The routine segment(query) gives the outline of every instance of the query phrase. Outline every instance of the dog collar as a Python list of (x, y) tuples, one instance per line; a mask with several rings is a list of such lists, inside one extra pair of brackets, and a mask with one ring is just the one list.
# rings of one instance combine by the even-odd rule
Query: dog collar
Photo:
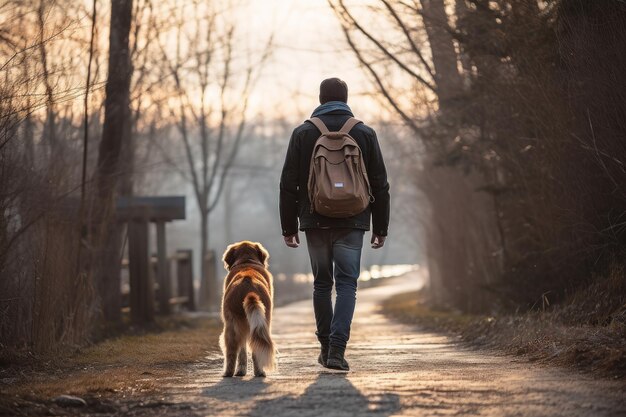
[(250, 259), (245, 260), (239, 261), (238, 261), (232, 264), (230, 267), (231, 271), (234, 267), (247, 264), (255, 264), (265, 268), (265, 265), (262, 263), (258, 261)]

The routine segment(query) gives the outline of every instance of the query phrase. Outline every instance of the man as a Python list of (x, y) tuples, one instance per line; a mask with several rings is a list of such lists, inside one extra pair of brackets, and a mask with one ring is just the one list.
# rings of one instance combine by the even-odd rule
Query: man
[[(350, 370), (344, 356), (355, 306), (357, 283), (360, 271), (360, 261), (364, 232), (370, 229), (370, 217), (372, 221), (371, 246), (376, 249), (383, 247), (387, 235), (390, 201), (386, 169), (376, 135), (373, 129), (360, 122), (348, 132), (360, 147), (371, 187), (372, 201), (364, 211), (349, 218), (335, 218), (323, 216), (312, 210), (307, 191), (310, 163), (315, 143), (321, 134), (312, 122), (307, 121), (294, 130), (289, 143), (280, 183), (280, 212), (282, 231), (286, 245), (295, 248), (299, 246), (298, 226), (305, 233), (314, 280), (314, 290), (313, 299), (317, 330), (316, 334), (321, 345), (321, 352), (317, 360), (322, 365), (331, 369)], [(319, 117), (330, 131), (338, 131), (353, 114), (347, 104), (348, 90), (346, 83), (336, 77), (321, 82), (319, 98), (321, 105), (313, 112), (312, 117)], [(333, 280), (336, 288), (336, 299), (334, 311), (331, 299)]]

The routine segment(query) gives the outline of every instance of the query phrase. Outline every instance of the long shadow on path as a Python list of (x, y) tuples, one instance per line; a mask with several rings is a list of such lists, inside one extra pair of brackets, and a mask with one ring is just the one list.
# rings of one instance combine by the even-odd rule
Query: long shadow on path
[(366, 415), (379, 417), (388, 416), (400, 409), (400, 402), (397, 394), (384, 394), (369, 398), (364, 395), (351, 383), (346, 374), (334, 373), (321, 373), (313, 383), (306, 388), (302, 395), (298, 396), (287, 395), (273, 399), (267, 399), (259, 400), (247, 416), (254, 417), (281, 416), (296, 416), (300, 417), (315, 416), (359, 416)]
[(202, 394), (207, 397), (218, 399), (224, 401), (236, 402), (239, 401), (245, 401), (253, 399), (262, 393), (269, 385), (264, 379), (260, 378), (245, 379), (239, 378), (224, 378), (214, 385), (204, 389)]

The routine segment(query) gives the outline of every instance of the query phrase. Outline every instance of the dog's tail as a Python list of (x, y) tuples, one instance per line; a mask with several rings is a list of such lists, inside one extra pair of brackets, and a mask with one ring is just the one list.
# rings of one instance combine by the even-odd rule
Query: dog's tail
[(272, 370), (276, 368), (275, 347), (270, 334), (270, 330), (265, 315), (266, 309), (259, 296), (253, 292), (249, 292), (244, 299), (243, 305), (250, 328), (251, 341), (250, 342), (251, 349), (256, 358), (259, 368), (264, 369)]

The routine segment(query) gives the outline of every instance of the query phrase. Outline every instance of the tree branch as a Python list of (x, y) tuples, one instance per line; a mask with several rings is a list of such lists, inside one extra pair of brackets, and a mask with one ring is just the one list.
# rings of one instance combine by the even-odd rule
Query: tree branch
[[(354, 52), (358, 60), (367, 70), (374, 79), (381, 93), (387, 101), (401, 117), (405, 122), (416, 134), (420, 134), (421, 131), (413, 119), (406, 114), (392, 97), (379, 76), (370, 63), (365, 60), (361, 52), (357, 47), (354, 42), (347, 27), (342, 24), (342, 29), (346, 38), (347, 43)], [(328, 0), (331, 7), (336, 11), (335, 5), (329, 0)]]
[(434, 72), (413, 40), (410, 33), (408, 29), (395, 10), (391, 4), (386, 0), (381, 0), (388, 10), (401, 29), (410, 45), (411, 49), (418, 57), (431, 77), (434, 80)]
[[(398, 65), (399, 67), (426, 87), (436, 93), (436, 87), (414, 71), (401, 61), (364, 28), (357, 21), (350, 13), (342, 0), (338, 2), (344, 13), (339, 12), (335, 5), (332, 4), (332, 0), (328, 0), (331, 7), (343, 21), (355, 27), (359, 31), (368, 39), (386, 56)], [(344, 32), (348, 27), (344, 24), (343, 24)], [(427, 67), (429, 74), (430, 72)]]

